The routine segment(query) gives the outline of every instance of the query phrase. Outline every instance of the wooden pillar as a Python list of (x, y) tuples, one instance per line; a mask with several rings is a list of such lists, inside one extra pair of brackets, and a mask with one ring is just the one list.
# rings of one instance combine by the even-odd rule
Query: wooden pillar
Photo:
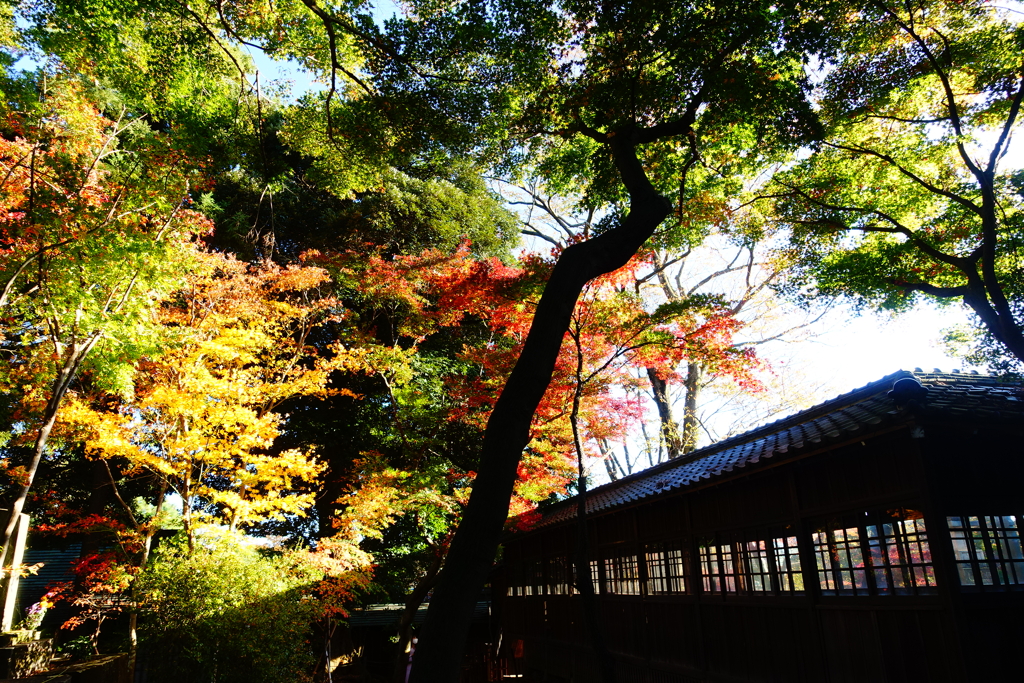
[(2, 598), (3, 602), (2, 611), (0, 618), (0, 632), (8, 632), (12, 630), (16, 615), (17, 599), (21, 566), (23, 561), (30, 518), (28, 514), (20, 513), (13, 541), (13, 552), (10, 556), (10, 562), (2, 569), (6, 579), (3, 584)]

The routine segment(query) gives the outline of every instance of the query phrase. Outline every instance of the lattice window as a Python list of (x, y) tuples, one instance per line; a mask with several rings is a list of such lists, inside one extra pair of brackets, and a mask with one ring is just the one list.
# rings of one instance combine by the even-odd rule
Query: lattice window
[(686, 560), (683, 549), (665, 544), (647, 546), (645, 557), (647, 577), (646, 590), (649, 595), (678, 594), (686, 594)]
[(545, 591), (544, 569), (542, 560), (537, 559), (535, 560), (529, 560), (524, 563), (524, 588), (523, 595), (544, 595)]
[(637, 557), (632, 555), (604, 559), (605, 579), (606, 590), (609, 594), (628, 595), (638, 595), (640, 591), (639, 571)]
[(1024, 554), (1021, 543), (1019, 519), (1015, 516), (976, 516), (952, 517), (947, 518), (961, 586), (993, 590), (1020, 589), (1024, 584)]
[(602, 587), (600, 573), (600, 567), (597, 560), (592, 560), (590, 563), (591, 578), (593, 589), (595, 594), (598, 594), (602, 592)]
[(511, 597), (519, 597), (525, 594), (522, 583), (522, 565), (518, 563), (509, 563), (507, 570), (507, 579), (508, 583), (507, 590), (507, 595)]
[(812, 536), (821, 592), (826, 595), (833, 595), (838, 593), (861, 594), (868, 594), (867, 575), (861, 543), (861, 531), (856, 527), (823, 530), (816, 532)]
[(782, 592), (801, 592), (805, 590), (797, 537), (793, 536), (775, 537), (772, 542), (774, 562), (778, 585), (778, 590)]
[(724, 593), (737, 591), (736, 567), (733, 550), (731, 544), (714, 545), (702, 544), (700, 548), (700, 558), (702, 581), (704, 591), (710, 593)]
[(768, 546), (767, 542), (763, 540), (749, 541), (737, 544), (743, 568), (741, 585), (743, 590), (751, 592), (772, 592), (772, 583), (769, 565)]
[(547, 586), (549, 595), (566, 595), (570, 594), (570, 588), (571, 584), (569, 567), (570, 567), (566, 557), (556, 557), (548, 559), (547, 574), (548, 583)]
[(866, 526), (870, 560), (876, 592), (880, 594), (894, 593), (900, 595), (936, 593), (936, 581), (924, 519), (918, 517)]
[(862, 517), (832, 521), (812, 534), (820, 589), (823, 595), (902, 595), (935, 593), (937, 584), (924, 520), (917, 511), (899, 508), (872, 515), (867, 513)]

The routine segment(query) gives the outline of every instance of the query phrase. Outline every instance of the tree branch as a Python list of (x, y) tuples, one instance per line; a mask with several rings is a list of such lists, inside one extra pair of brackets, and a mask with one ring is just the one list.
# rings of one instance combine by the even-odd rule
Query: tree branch
[(934, 185), (899, 163), (890, 155), (860, 146), (850, 146), (829, 142), (823, 144), (833, 148), (859, 154), (863, 154), (881, 159), (895, 168), (902, 174), (930, 192), (943, 196), (957, 203), (978, 215), (982, 215), (982, 209), (970, 200), (958, 194)]

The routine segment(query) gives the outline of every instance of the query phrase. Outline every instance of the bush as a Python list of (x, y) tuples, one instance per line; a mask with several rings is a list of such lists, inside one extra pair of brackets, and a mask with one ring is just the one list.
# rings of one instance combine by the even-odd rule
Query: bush
[(143, 613), (140, 625), (140, 642), (149, 680), (182, 683), (252, 683), (308, 680), (315, 659), (308, 641), (312, 625), (323, 614), (318, 602), (309, 596), (306, 589), (321, 577), (285, 556), (268, 557), (238, 534), (222, 534), (198, 538), (194, 552), (189, 552), (183, 537), (161, 546), (139, 579), (138, 592)]

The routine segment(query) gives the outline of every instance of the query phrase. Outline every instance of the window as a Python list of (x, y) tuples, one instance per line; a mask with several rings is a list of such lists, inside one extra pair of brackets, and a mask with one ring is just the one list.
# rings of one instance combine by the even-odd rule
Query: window
[(543, 561), (539, 559), (529, 560), (524, 563), (524, 586), (523, 595), (544, 595), (545, 591), (544, 570)]
[(704, 591), (711, 593), (743, 593), (752, 595), (791, 594), (805, 590), (797, 539), (796, 535), (788, 535), (789, 526), (783, 530), (764, 530), (742, 534), (741, 539), (728, 543), (719, 538), (714, 540), (708, 539), (700, 547), (701, 574)]
[(509, 563), (506, 576), (508, 582), (507, 591), (507, 595), (511, 597), (518, 597), (524, 595), (522, 576), (522, 565), (518, 563)]
[(640, 588), (637, 557), (633, 555), (613, 558), (604, 559), (605, 579), (605, 591), (610, 594), (625, 595), (636, 595), (640, 594)]
[(893, 593), (899, 595), (934, 593), (937, 586), (924, 520), (920, 517), (866, 525), (867, 537), (875, 586), (879, 594)]
[(708, 541), (702, 544), (699, 549), (703, 590), (709, 593), (724, 593), (737, 591), (736, 568), (733, 552), (732, 544), (712, 545)]
[(597, 560), (590, 560), (591, 580), (594, 594), (598, 594), (601, 593), (601, 585), (599, 564)]
[(936, 581), (924, 519), (919, 512), (902, 508), (838, 520), (831, 520), (813, 533), (812, 538), (820, 588), (823, 595), (888, 595), (933, 594), (936, 590)]
[(555, 557), (548, 560), (547, 573), (548, 582), (547, 587), (549, 595), (568, 595), (570, 592), (570, 566), (566, 557)]
[(773, 555), (779, 591), (796, 593), (805, 591), (798, 545), (797, 536), (783, 536), (774, 538), (772, 542), (774, 554)]
[(867, 581), (863, 555), (860, 545), (860, 530), (856, 527), (825, 530), (815, 532), (812, 537), (821, 590), (823, 594), (831, 595), (841, 592), (867, 594)]
[(1024, 585), (1024, 561), (1019, 530), (1018, 518), (1014, 516), (976, 516), (956, 517), (952, 516), (947, 519), (961, 586), (1003, 590)]
[(680, 547), (667, 544), (647, 545), (645, 556), (647, 577), (646, 590), (648, 595), (681, 594), (686, 593), (686, 559), (684, 555), (684, 550)]
[(737, 544), (741, 560), (743, 580), (742, 587), (746, 591), (763, 593), (772, 591), (772, 584), (769, 566), (768, 550), (766, 541), (760, 540), (758, 541), (749, 541)]

